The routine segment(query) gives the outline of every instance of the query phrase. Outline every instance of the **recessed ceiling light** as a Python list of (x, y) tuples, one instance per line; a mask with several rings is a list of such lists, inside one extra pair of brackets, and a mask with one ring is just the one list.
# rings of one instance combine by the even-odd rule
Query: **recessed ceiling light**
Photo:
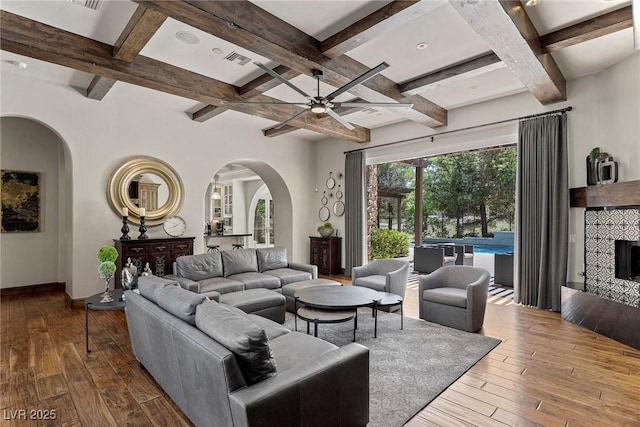
[(223, 52), (224, 51), (220, 48), (216, 47), (212, 49), (212, 52), (216, 54), (222, 54)]
[(197, 44), (201, 41), (200, 40), (197, 36), (189, 32), (185, 31), (178, 31), (175, 35), (177, 39), (178, 39), (183, 42), (189, 44)]
[(527, 2), (526, 0), (525, 6), (527, 6), (528, 7), (537, 5), (538, 1), (539, 0), (528, 0)]
[(419, 51), (420, 50), (426, 49), (428, 46), (429, 45), (425, 42), (421, 42), (416, 45), (416, 47)]
[(22, 61), (10, 60), (8, 60), (4, 62), (14, 66), (19, 69), (26, 69), (28, 66), (28, 64)]

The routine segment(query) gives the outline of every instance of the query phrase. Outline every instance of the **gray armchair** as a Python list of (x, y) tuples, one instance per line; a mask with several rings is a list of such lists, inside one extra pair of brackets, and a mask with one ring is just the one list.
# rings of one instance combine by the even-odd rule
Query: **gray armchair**
[(468, 266), (445, 266), (430, 274), (419, 278), (419, 317), (424, 320), (440, 324), (469, 332), (475, 332), (482, 327), (485, 313), (490, 277), (490, 272), (483, 268)]
[[(401, 296), (404, 300), (409, 271), (409, 262), (397, 259), (380, 259), (374, 260), (363, 266), (352, 268), (352, 285), (366, 287), (377, 291), (392, 293)], [(394, 310), (400, 306), (392, 307)]]

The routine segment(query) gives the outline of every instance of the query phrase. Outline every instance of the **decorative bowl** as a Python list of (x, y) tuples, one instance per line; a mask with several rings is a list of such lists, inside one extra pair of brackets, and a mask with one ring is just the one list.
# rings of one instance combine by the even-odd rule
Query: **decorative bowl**
[(323, 237), (327, 237), (331, 236), (334, 232), (335, 230), (332, 228), (318, 228), (318, 233)]

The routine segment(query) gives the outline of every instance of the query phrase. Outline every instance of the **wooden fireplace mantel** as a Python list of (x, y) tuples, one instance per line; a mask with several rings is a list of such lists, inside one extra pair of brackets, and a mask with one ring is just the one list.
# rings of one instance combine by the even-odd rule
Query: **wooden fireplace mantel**
[(640, 206), (640, 180), (631, 181), (608, 184), (601, 184), (584, 187), (570, 189), (570, 207), (582, 207), (586, 208), (593, 207), (611, 207)]

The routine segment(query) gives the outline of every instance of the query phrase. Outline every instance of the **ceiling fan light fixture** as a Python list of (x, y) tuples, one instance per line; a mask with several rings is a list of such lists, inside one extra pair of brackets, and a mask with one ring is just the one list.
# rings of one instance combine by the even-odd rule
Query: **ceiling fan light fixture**
[(311, 112), (318, 114), (324, 113), (326, 112), (326, 108), (323, 104), (319, 104), (318, 103), (311, 105)]

